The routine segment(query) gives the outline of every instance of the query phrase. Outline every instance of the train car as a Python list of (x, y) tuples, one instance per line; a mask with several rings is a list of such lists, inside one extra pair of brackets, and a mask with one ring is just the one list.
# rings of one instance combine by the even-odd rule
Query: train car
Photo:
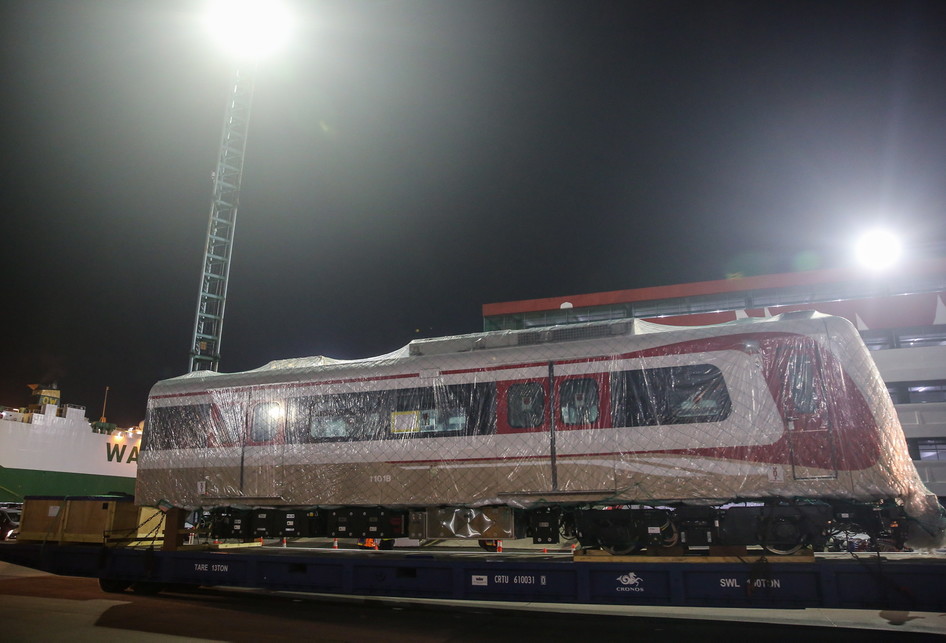
[(919, 547), (943, 542), (943, 509), (918, 478), (890, 397), (857, 331), (845, 319), (812, 313), (792, 314), (705, 327), (673, 327), (632, 320), (417, 340), (397, 352), (367, 360), (339, 361), (321, 357), (283, 360), (243, 373), (198, 372), (157, 383), (151, 391), (136, 492), (138, 503), (194, 508), (301, 510), (314, 517), (312, 531), (334, 535), (492, 538), (530, 534), (538, 542), (557, 542), (560, 534), (615, 551), (673, 545), (762, 544), (777, 552), (825, 543), (832, 530), (855, 530)]

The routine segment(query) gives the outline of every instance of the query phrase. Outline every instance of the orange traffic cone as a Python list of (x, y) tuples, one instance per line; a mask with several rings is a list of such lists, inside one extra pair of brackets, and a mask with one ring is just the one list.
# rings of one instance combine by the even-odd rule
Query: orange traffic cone
[(501, 540), (497, 540), (496, 551), (500, 554), (503, 550), (502, 540), (500, 539)]
[(282, 547), (286, 547), (287, 545), (287, 539), (284, 537), (283, 536), (281, 543)]
[(334, 538), (332, 548), (334, 549), (338, 549), (338, 539), (336, 538)]

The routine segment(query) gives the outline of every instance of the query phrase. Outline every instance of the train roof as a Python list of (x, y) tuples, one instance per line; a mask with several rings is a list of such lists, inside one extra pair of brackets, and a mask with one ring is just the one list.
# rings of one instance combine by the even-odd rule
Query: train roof
[(749, 317), (725, 323), (703, 326), (681, 325), (655, 323), (637, 319), (626, 319), (515, 330), (492, 331), (447, 337), (414, 340), (404, 348), (413, 356), (450, 354), (511, 347), (545, 344), (623, 336), (637, 336), (661, 333), (679, 333), (703, 329), (726, 329), (727, 333), (734, 327), (794, 320), (825, 319), (832, 316), (813, 311), (802, 311), (770, 317)]
[(670, 335), (718, 330), (720, 334), (728, 334), (748, 326), (770, 325), (790, 321), (797, 328), (797, 323), (816, 320), (823, 324), (833, 320), (846, 326), (852, 326), (847, 320), (813, 311), (801, 311), (766, 318), (752, 317), (710, 326), (681, 326), (654, 323), (636, 319), (626, 319), (517, 330), (490, 331), (434, 338), (418, 339), (395, 351), (374, 357), (347, 360), (321, 356), (302, 357), (274, 360), (258, 368), (240, 372), (222, 373), (211, 371), (196, 371), (157, 383), (151, 394), (191, 391), (230, 385), (242, 386), (283, 381), (315, 371), (336, 370), (351, 366), (367, 366), (394, 362), (400, 359), (477, 353), (499, 349), (522, 348), (541, 345), (552, 345), (575, 341), (661, 334)]

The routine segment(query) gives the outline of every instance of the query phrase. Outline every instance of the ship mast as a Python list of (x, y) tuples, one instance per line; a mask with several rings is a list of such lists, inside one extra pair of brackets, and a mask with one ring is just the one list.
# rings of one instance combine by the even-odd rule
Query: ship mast
[(103, 404), (102, 411), (100, 419), (100, 422), (105, 423), (106, 421), (106, 410), (108, 394), (110, 387), (106, 385), (105, 390)]

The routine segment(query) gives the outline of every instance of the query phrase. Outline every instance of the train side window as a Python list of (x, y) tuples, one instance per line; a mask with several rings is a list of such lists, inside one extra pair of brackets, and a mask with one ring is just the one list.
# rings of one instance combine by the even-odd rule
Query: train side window
[(252, 442), (261, 443), (269, 442), (273, 441), (276, 436), (282, 420), (285, 415), (283, 405), (279, 402), (272, 401), (258, 404), (252, 408), (251, 416), (249, 437)]
[(542, 385), (536, 382), (510, 384), (507, 394), (507, 416), (509, 426), (513, 428), (534, 428), (543, 425), (545, 414), (545, 394)]
[(342, 416), (322, 415), (318, 415), (311, 418), (309, 429), (309, 435), (317, 440), (322, 439), (348, 439), (354, 435), (354, 417), (350, 415)]
[(207, 439), (216, 429), (211, 404), (153, 408), (149, 410), (143, 439), (142, 450), (162, 450), (180, 448), (201, 448), (207, 446)]
[(316, 398), (309, 400), (309, 410), (305, 426), (306, 438), (317, 441), (328, 440), (348, 440), (353, 438), (356, 432), (357, 422), (356, 412), (357, 404), (352, 403), (351, 396), (345, 395), (333, 395)]
[(732, 403), (722, 373), (717, 366), (706, 364), (692, 365), (626, 371), (612, 375), (612, 405), (614, 426), (646, 426), (714, 422), (724, 421), (731, 412)]
[(290, 400), (287, 427), (287, 438), (290, 443), (333, 441), (373, 440), (396, 437), (472, 434), (488, 434), (495, 428), (495, 383), (441, 386), (436, 387), (305, 397)]
[(389, 412), (388, 436), (401, 438), (408, 437), (484, 434), (494, 432), (496, 423), (496, 387), (494, 383), (472, 384), (440, 385), (427, 388), (403, 389), (396, 391), (396, 401), (393, 411)]
[(395, 435), (434, 434), (461, 434), (466, 431), (468, 419), (467, 411), (459, 401), (453, 387), (436, 387), (420, 389), (406, 389), (398, 391), (396, 409), (391, 416), (391, 433)]
[(681, 367), (668, 369), (667, 376), (668, 381), (665, 422), (672, 424), (695, 422), (717, 421), (728, 415), (731, 409), (731, 404), (722, 374), (716, 366), (703, 365), (699, 366)]
[(464, 389), (468, 390), (462, 400), (469, 410), (469, 424), (468, 429), (470, 433), (482, 435), (494, 433), (496, 429), (497, 418), (496, 399), (496, 384), (491, 382), (472, 385), (464, 385)]
[(562, 381), (559, 394), (561, 418), (566, 425), (584, 425), (591, 424), (597, 421), (599, 416), (599, 406), (598, 385), (595, 380), (582, 378)]
[(383, 392), (314, 396), (290, 400), (287, 428), (287, 440), (291, 443), (304, 443), (328, 441), (346, 441), (376, 439), (382, 434), (383, 418), (387, 418), (390, 412), (390, 396)]

